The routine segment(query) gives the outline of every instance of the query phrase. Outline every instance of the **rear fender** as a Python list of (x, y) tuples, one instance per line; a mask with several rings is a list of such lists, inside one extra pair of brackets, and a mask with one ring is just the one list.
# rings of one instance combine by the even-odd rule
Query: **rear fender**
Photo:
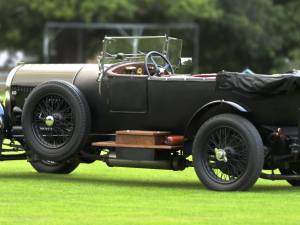
[(247, 114), (249, 114), (249, 110), (245, 107), (235, 102), (222, 100), (216, 100), (206, 104), (197, 110), (193, 115), (186, 127), (185, 132), (185, 137), (190, 140), (192, 140), (196, 134), (200, 126), (209, 118), (218, 114), (225, 113), (233, 113), (242, 114), (242, 115), (247, 117)]

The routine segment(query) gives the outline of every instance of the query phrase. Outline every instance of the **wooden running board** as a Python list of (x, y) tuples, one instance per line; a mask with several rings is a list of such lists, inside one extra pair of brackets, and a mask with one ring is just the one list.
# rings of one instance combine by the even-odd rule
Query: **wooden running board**
[(141, 148), (146, 149), (144, 148), (154, 149), (171, 150), (177, 150), (182, 149), (182, 146), (178, 146), (162, 145), (150, 145), (132, 144), (120, 144), (113, 141), (104, 141), (102, 142), (94, 142), (93, 141), (92, 146), (99, 147), (111, 147), (128, 148)]

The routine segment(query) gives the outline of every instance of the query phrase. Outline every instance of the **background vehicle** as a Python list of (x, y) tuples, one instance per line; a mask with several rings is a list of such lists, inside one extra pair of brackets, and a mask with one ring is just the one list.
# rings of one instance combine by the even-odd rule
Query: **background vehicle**
[[(238, 73), (222, 72), (215, 74), (175, 74), (180, 62), (182, 44), (180, 40), (163, 36), (155, 37), (105, 37), (103, 50), (99, 58), (99, 64), (23, 64), (14, 68), (8, 75), (5, 106), (1, 108), (2, 130), (3, 138), (11, 139), (15, 151), (25, 151), (25, 153), (10, 155), (2, 154), (1, 160), (20, 159), (28, 159), (35, 169), (40, 172), (61, 173), (70, 173), (82, 162), (88, 163), (101, 159), (109, 166), (116, 166), (159, 169), (182, 170), (189, 166), (193, 166), (202, 183), (209, 189), (227, 191), (249, 189), (259, 177), (271, 179), (286, 179), (293, 185), (299, 185), (299, 150), (298, 135), (299, 79), (296, 72), (272, 76), (262, 75), (247, 75)], [(269, 174), (261, 174), (262, 169), (274, 170), (280, 168), (281, 175)], [(192, 155), (193, 161), (188, 159)]]

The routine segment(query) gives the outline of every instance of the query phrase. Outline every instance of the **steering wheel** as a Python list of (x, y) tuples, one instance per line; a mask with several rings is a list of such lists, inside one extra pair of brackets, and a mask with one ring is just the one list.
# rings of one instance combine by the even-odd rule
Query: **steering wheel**
[[(162, 54), (156, 51), (152, 51), (148, 53), (147, 53), (145, 57), (145, 69), (148, 75), (151, 76), (155, 76), (153, 75), (159, 76), (165, 73), (166, 72), (168, 72), (172, 74), (175, 74), (174, 70), (169, 60)], [(149, 69), (148, 67), (149, 63), (153, 64), (155, 68), (155, 72), (154, 74), (150, 74)], [(164, 65), (160, 65), (154, 58), (154, 57), (158, 57), (157, 56), (164, 62)]]

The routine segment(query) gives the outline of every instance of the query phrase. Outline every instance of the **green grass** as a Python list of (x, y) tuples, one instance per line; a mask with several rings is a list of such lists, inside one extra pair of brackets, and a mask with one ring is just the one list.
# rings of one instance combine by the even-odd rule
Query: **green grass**
[(58, 175), (38, 174), (31, 168), (30, 164), (23, 161), (17, 162), (0, 162), (0, 191), (1, 195), (0, 202), (0, 225), (20, 224), (62, 225), (74, 224), (79, 225), (91, 224), (116, 225), (181, 224), (191, 225), (196, 224), (208, 224), (215, 225), (226, 224), (231, 225), (244, 224), (262, 225), (266, 224), (279, 225), (300, 224), (300, 189), (291, 187), (284, 181), (276, 182), (261, 180), (248, 192), (239, 192), (227, 193), (208, 191), (200, 184), (192, 168), (179, 172), (155, 170), (116, 168), (110, 168), (101, 163), (96, 163), (89, 165), (83, 164), (70, 175)]
[(0, 167), (0, 188), (1, 192), (0, 207), (0, 224), (36, 224), (51, 225), (58, 224), (63, 225), (74, 224), (78, 225), (89, 224), (141, 225), (154, 224), (184, 224), (188, 225), (195, 224), (253, 224), (257, 225), (268, 224), (300, 224), (300, 189), (291, 187), (284, 181), (276, 182), (259, 180), (257, 184), (249, 192), (221, 193), (206, 190), (199, 182), (192, 168), (179, 172), (156, 170), (118, 168), (110, 168), (100, 163), (96, 163), (89, 165), (83, 164), (73, 173), (69, 175), (48, 175), (35, 173), (28, 163), (23, 162), (1, 162)]

